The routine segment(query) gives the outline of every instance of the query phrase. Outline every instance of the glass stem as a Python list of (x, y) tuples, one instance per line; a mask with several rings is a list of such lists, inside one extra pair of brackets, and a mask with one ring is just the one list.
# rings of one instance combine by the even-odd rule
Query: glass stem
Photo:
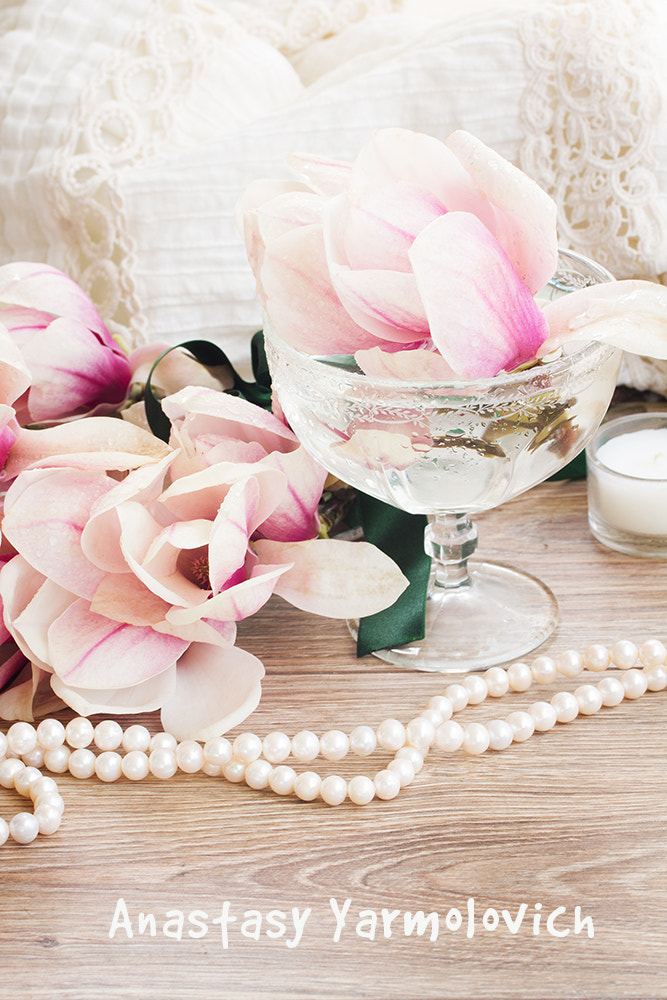
[(472, 584), (466, 563), (477, 547), (477, 529), (466, 514), (460, 513), (436, 514), (429, 522), (425, 531), (425, 550), (433, 561), (432, 587), (449, 589), (468, 587)]

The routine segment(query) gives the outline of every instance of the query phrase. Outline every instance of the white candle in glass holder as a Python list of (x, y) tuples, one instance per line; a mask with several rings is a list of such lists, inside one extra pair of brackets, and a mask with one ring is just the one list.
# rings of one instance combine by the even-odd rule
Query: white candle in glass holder
[(656, 537), (667, 536), (667, 426), (640, 427), (631, 431), (630, 426), (637, 426), (642, 418), (633, 418), (627, 425), (627, 430), (614, 434), (612, 429), (602, 429), (599, 441), (589, 457), (589, 499), (594, 517), (609, 528), (628, 533)]

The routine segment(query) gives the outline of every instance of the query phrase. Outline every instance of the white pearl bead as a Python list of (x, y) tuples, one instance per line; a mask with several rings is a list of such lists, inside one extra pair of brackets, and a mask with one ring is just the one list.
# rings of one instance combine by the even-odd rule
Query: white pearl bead
[(578, 704), (581, 715), (590, 715), (594, 714), (602, 708), (602, 696), (597, 687), (591, 684), (584, 684), (579, 687), (573, 692)]
[(149, 748), (151, 751), (156, 750), (166, 750), (175, 752), (177, 744), (177, 740), (172, 734), (164, 732), (159, 732), (151, 737)]
[(590, 671), (600, 672), (605, 670), (609, 667), (610, 661), (610, 653), (606, 646), (599, 643), (594, 643), (585, 650), (583, 658), (586, 668)]
[(664, 690), (667, 686), (667, 668), (663, 665), (656, 665), (656, 666), (644, 668), (643, 672), (647, 682), (648, 689), (652, 691), (659, 691)]
[(404, 746), (397, 751), (394, 759), (399, 760), (407, 760), (413, 768), (416, 775), (423, 768), (424, 758), (421, 752), (417, 748), (410, 746)]
[(456, 720), (449, 720), (437, 728), (435, 742), (439, 749), (448, 752), (453, 752), (457, 750), (462, 746), (464, 735), (463, 727)]
[(289, 757), (291, 750), (291, 741), (288, 735), (283, 732), (274, 732), (267, 735), (263, 741), (263, 755), (269, 763), (276, 764), (281, 763)]
[(549, 702), (543, 701), (537, 701), (530, 706), (529, 711), (534, 720), (536, 732), (545, 732), (553, 728), (557, 722), (557, 714), (555, 709)]
[(620, 681), (623, 686), (626, 698), (632, 700), (639, 698), (647, 691), (647, 680), (642, 671), (633, 668), (621, 674)]
[(385, 719), (377, 729), (376, 733), (378, 744), (384, 749), (390, 751), (395, 751), (405, 744), (406, 738), (406, 733), (405, 728), (399, 720), (395, 719)]
[(204, 745), (203, 752), (205, 761), (216, 766), (223, 766), (231, 760), (233, 755), (232, 747), (230, 741), (224, 737), (218, 736), (208, 739)]
[(233, 756), (229, 761), (222, 765), (222, 773), (226, 780), (232, 783), (239, 783), (244, 780), (247, 763)]
[(122, 774), (122, 758), (116, 751), (104, 751), (96, 757), (95, 768), (96, 775), (102, 782), (113, 782), (119, 779)]
[(401, 783), (401, 787), (405, 787), (412, 783), (416, 775), (415, 769), (407, 759), (403, 758), (396, 758), (387, 764), (387, 769), (397, 774)]
[(574, 720), (579, 714), (579, 704), (573, 693), (566, 691), (559, 691), (551, 699), (551, 703), (556, 712), (557, 721), (560, 723), (567, 723)]
[(44, 751), (44, 764), (47, 769), (54, 773), (65, 773), (68, 769), (69, 759), (71, 752), (69, 747), (64, 745)]
[(46, 776), (41, 776), (37, 781), (31, 784), (30, 789), (30, 796), (34, 802), (40, 795), (43, 795), (48, 792), (58, 792), (58, 786), (53, 778)]
[(488, 669), (483, 675), (487, 685), (489, 696), (495, 698), (501, 697), (506, 694), (509, 689), (509, 680), (506, 671), (500, 667), (496, 666)]
[(544, 655), (540, 655), (534, 660), (531, 666), (532, 675), (535, 681), (541, 685), (547, 685), (554, 682), (558, 673), (558, 668), (556, 662), (553, 658)]
[(36, 731), (38, 744), (45, 750), (49, 749), (53, 749), (61, 745), (65, 742), (66, 732), (64, 725), (57, 719), (49, 718), (41, 721), (38, 726)]
[(320, 776), (315, 772), (309, 770), (298, 775), (294, 783), (294, 792), (301, 801), (312, 801), (319, 797), (322, 780)]
[(137, 751), (141, 751), (145, 753), (149, 750), (151, 742), (151, 736), (149, 730), (142, 725), (134, 724), (124, 731), (122, 739), (122, 747), (126, 752)]
[(122, 727), (114, 720), (109, 719), (99, 722), (95, 728), (93, 737), (95, 745), (102, 751), (116, 751), (121, 745), (123, 737), (123, 732)]
[(338, 761), (344, 758), (347, 754), (349, 750), (349, 739), (346, 733), (340, 730), (330, 730), (322, 735), (320, 739), (320, 752), (325, 759), (332, 761)]
[(532, 683), (533, 677), (530, 667), (525, 662), (516, 662), (507, 667), (507, 676), (510, 688), (514, 691), (519, 692), (523, 692), (529, 689)]
[(20, 756), (33, 750), (37, 744), (37, 737), (36, 732), (33, 726), (26, 722), (15, 722), (9, 729), (7, 733), (7, 743), (9, 750)]
[(151, 774), (155, 777), (162, 780), (166, 780), (172, 777), (177, 771), (177, 763), (175, 754), (173, 749), (159, 746), (151, 750), (149, 757), (149, 766)]
[(47, 804), (43, 804), (35, 809), (34, 815), (38, 822), (39, 833), (48, 836), (53, 835), (60, 828), (62, 817), (60, 810), (53, 806)]
[(605, 677), (597, 683), (597, 687), (601, 695), (603, 707), (614, 707), (620, 704), (624, 700), (625, 692), (620, 680), (614, 677)]
[(639, 650), (639, 658), (644, 666), (654, 666), (664, 664), (667, 657), (667, 651), (661, 641), (657, 640), (647, 640), (641, 646)]
[(505, 720), (495, 719), (488, 722), (486, 726), (489, 736), (489, 749), (496, 751), (501, 751), (508, 748), (512, 743), (514, 739), (514, 733), (512, 728)]
[(176, 750), (176, 758), (179, 769), (185, 773), (196, 773), (201, 770), (204, 760), (203, 748), (199, 743), (193, 740), (184, 740), (179, 743)]
[(535, 723), (531, 714), (527, 711), (519, 710), (512, 713), (508, 716), (507, 721), (513, 731), (513, 739), (515, 743), (524, 742), (532, 736), (535, 730)]
[(263, 790), (269, 786), (271, 776), (273, 772), (273, 765), (267, 760), (259, 758), (247, 765), (244, 776), (246, 784), (251, 788), (258, 790)]
[(474, 705), (480, 704), (488, 697), (488, 686), (483, 677), (478, 674), (471, 674), (463, 679), (462, 683), (468, 694), (468, 705)]
[(25, 769), (23, 762), (15, 758), (8, 758), (0, 762), (0, 785), (5, 788), (9, 789), (14, 788), (14, 782), (17, 775)]
[(68, 770), (75, 778), (82, 779), (89, 779), (95, 772), (95, 763), (96, 757), (92, 750), (85, 748), (78, 748), (71, 753), (68, 762)]
[(299, 762), (306, 763), (316, 759), (319, 754), (320, 745), (318, 736), (313, 732), (309, 730), (302, 730), (296, 734), (292, 739), (292, 756)]
[(637, 660), (638, 654), (638, 649), (634, 642), (627, 640), (620, 640), (613, 644), (611, 651), (611, 660), (616, 667), (623, 670), (628, 669), (634, 666)]
[(356, 775), (348, 782), (348, 794), (350, 801), (357, 805), (365, 805), (372, 801), (376, 793), (375, 785), (371, 778), (365, 775)]
[(245, 732), (236, 737), (232, 745), (233, 755), (238, 760), (248, 763), (256, 759), (261, 755), (262, 749), (262, 741), (258, 735), (249, 732)]
[(465, 726), (462, 745), (465, 752), (472, 755), (479, 755), (485, 752), (489, 748), (490, 740), (490, 736), (487, 727), (480, 723), (471, 723)]
[(69, 721), (65, 728), (65, 734), (66, 740), (70, 747), (75, 749), (89, 746), (93, 739), (94, 732), (94, 728), (90, 720), (84, 717), (78, 717)]
[(129, 780), (134, 781), (142, 780), (147, 777), (150, 772), (149, 758), (145, 751), (137, 749), (133, 749), (128, 751), (122, 758), (121, 766), (123, 775)]
[(407, 745), (413, 746), (418, 749), (425, 749), (431, 746), (435, 738), (435, 726), (421, 715), (409, 721), (406, 730), (406, 741)]
[(202, 766), (202, 772), (208, 776), (215, 777), (219, 777), (222, 775), (222, 771), (223, 765), (212, 764), (205, 760)]
[(0, 846), (4, 844), (8, 840), (9, 836), (9, 826), (4, 818), (0, 818)]
[(22, 771), (17, 773), (14, 782), (14, 787), (19, 794), (25, 797), (29, 797), (31, 785), (38, 781), (42, 776), (41, 772), (36, 768), (27, 765)]
[(40, 768), (44, 766), (44, 755), (45, 751), (38, 745), (32, 751), (21, 755), (21, 758), (26, 765)]
[(444, 694), (451, 702), (454, 713), (461, 711), (468, 705), (468, 691), (461, 683), (452, 683), (445, 688)]
[(577, 651), (569, 650), (559, 655), (556, 660), (558, 668), (560, 674), (566, 677), (571, 678), (577, 677), (582, 672), (584, 667), (583, 658)]
[(273, 769), (269, 784), (272, 790), (277, 794), (282, 796), (291, 794), (294, 789), (295, 782), (297, 775), (293, 768), (287, 765), (282, 764)]
[(397, 774), (387, 769), (383, 769), (374, 776), (374, 783), (377, 797), (383, 800), (389, 800), (394, 798), (399, 794), (401, 786), (400, 780)]
[(430, 698), (427, 704), (427, 707), (436, 711), (442, 716), (442, 721), (447, 721), (453, 716), (453, 706), (449, 698), (448, 698), (443, 695), (438, 695)]
[(341, 804), (347, 796), (348, 790), (348, 783), (344, 778), (338, 775), (329, 775), (322, 780), (320, 791), (320, 798), (327, 804), (333, 806)]
[(9, 832), (16, 843), (23, 844), (28, 844), (35, 840), (39, 832), (39, 822), (33, 813), (25, 812), (19, 812), (9, 821)]
[(356, 755), (362, 757), (368, 756), (375, 751), (377, 744), (377, 738), (374, 730), (370, 726), (362, 725), (357, 727), (350, 733), (350, 749)]
[(35, 810), (47, 805), (54, 808), (58, 809), (61, 815), (64, 811), (65, 806), (63, 798), (56, 792), (45, 792), (37, 797), (34, 802)]

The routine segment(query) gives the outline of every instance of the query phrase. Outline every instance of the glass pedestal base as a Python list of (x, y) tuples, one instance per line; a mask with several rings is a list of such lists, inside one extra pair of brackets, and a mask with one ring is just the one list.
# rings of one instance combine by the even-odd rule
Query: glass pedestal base
[[(426, 605), (426, 633), (424, 639), (404, 646), (377, 650), (373, 655), (387, 662), (419, 670), (446, 673), (460, 673), (484, 670), (491, 666), (515, 661), (538, 647), (555, 629), (558, 619), (557, 603), (550, 589), (531, 575), (497, 563), (475, 563), (471, 561), (468, 565), (470, 575), (468, 584), (453, 588), (430, 587)], [(356, 636), (359, 621), (349, 623), (351, 633)]]

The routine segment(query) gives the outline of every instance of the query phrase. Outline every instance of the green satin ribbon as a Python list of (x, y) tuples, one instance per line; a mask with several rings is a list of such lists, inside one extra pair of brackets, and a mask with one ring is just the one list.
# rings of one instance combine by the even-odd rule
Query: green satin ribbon
[[(409, 582), (405, 591), (390, 608), (360, 620), (357, 641), (357, 656), (361, 657), (380, 649), (418, 641), (424, 637), (425, 603), (431, 563), (424, 549), (424, 530), (427, 519), (421, 515), (412, 515), (357, 491), (354, 519), (363, 529), (365, 539), (379, 548), (397, 563)], [(152, 389), (151, 378), (157, 366), (165, 355), (179, 347), (187, 351), (206, 368), (227, 367), (233, 379), (233, 386), (225, 392), (241, 396), (265, 409), (271, 409), (271, 380), (264, 350), (263, 334), (260, 330), (251, 340), (251, 357), (254, 382), (247, 382), (239, 376), (222, 350), (211, 342), (196, 340), (186, 342), (166, 350), (154, 364), (147, 380), (144, 397), (147, 419), (152, 433), (168, 442), (171, 425)], [(583, 452), (550, 479), (556, 480), (586, 477), (585, 453)]]

